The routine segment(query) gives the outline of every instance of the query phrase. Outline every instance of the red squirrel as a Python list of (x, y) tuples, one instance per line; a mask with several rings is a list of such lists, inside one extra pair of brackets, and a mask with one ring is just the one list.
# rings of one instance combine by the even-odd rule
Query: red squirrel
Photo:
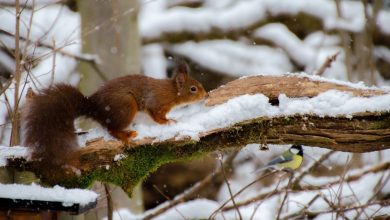
[(165, 124), (173, 120), (166, 119), (166, 114), (174, 107), (178, 105), (198, 101), (206, 97), (206, 91), (200, 83), (189, 76), (188, 71), (188, 66), (182, 62), (176, 68), (172, 79), (157, 79), (141, 75), (132, 75), (116, 78), (105, 83), (93, 95), (85, 97), (76, 87), (64, 84), (57, 84), (43, 90), (27, 99), (22, 115), (24, 131), (24, 145), (33, 149), (32, 158), (49, 166), (53, 165), (58, 166), (64, 165), (70, 158), (72, 154), (78, 147), (73, 120), (80, 116), (86, 116), (95, 120), (108, 130), (111, 135), (120, 140), (126, 142), (137, 135), (135, 131), (128, 131), (124, 130), (130, 125), (137, 111), (146, 111), (158, 124)]

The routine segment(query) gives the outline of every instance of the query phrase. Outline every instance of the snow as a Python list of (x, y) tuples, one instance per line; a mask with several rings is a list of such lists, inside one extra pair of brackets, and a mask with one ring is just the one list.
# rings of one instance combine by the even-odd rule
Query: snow
[(195, 42), (188, 42), (174, 45), (169, 49), (176, 54), (182, 55), (187, 57), (199, 64), (214, 71), (228, 74), (235, 77), (253, 75), (264, 72), (270, 75), (279, 75), (286, 72), (290, 72), (292, 70), (292, 66), (287, 56), (282, 51), (266, 46), (256, 46), (234, 41), (226, 40), (216, 40), (212, 41), (205, 41), (197, 43)]
[(379, 88), (375, 86), (368, 86), (364, 84), (365, 83), (361, 81), (356, 83), (349, 82), (336, 79), (322, 77), (317, 75), (311, 75), (307, 73), (303, 72), (299, 72), (301, 73), (291, 73), (287, 74), (287, 76), (302, 77), (309, 78), (310, 80), (323, 82), (334, 83), (334, 84), (346, 86), (357, 89), (370, 90), (377, 90), (379, 89), (384, 90), (388, 92), (390, 92), (390, 90), (386, 88)]
[(333, 117), (341, 116), (352, 117), (354, 113), (367, 112), (381, 112), (390, 110), (390, 103), (382, 100), (390, 100), (390, 94), (387, 94), (368, 98), (364, 97), (355, 97), (349, 93), (336, 90), (331, 90), (310, 98), (290, 98), (283, 94), (279, 95), (279, 106), (274, 106), (270, 104), (268, 98), (262, 94), (250, 95), (245, 95), (234, 98), (223, 104), (212, 107), (205, 107), (202, 102), (185, 108), (175, 109), (168, 114), (168, 118), (175, 119), (177, 123), (170, 125), (160, 125), (153, 123), (145, 123), (137, 116), (131, 128), (138, 132), (136, 139), (141, 139), (147, 137), (153, 137), (157, 140), (165, 140), (172, 137), (184, 137), (188, 136), (197, 139), (200, 133), (233, 125), (233, 124), (258, 117), (281, 117), (297, 115), (316, 115), (322, 117), (328, 116)]
[(29, 152), (28, 148), (21, 146), (16, 146), (10, 147), (0, 146), (0, 167), (2, 166), (6, 166), (7, 162), (7, 159), (18, 158), (28, 158), (29, 154)]
[(253, 36), (265, 39), (270, 41), (287, 51), (288, 54), (294, 58), (299, 64), (304, 66), (311, 62), (314, 57), (315, 59), (315, 52), (313, 48), (307, 45), (302, 41), (284, 25), (279, 23), (272, 23), (263, 26), (257, 29), (253, 34)]
[[(192, 219), (207, 219), (215, 209), (217, 209), (219, 205), (217, 202), (206, 199), (198, 199), (183, 203), (182, 203), (170, 209), (164, 213), (152, 219), (155, 220), (163, 220), (168, 219), (173, 220)], [(141, 219), (151, 211), (146, 212), (141, 215), (136, 215), (132, 213), (126, 209), (121, 209), (113, 213), (113, 220), (120, 220), (125, 219), (130, 220)], [(108, 218), (102, 218), (105, 220)]]
[[(281, 0), (277, 1), (271, 0), (248, 0), (238, 2), (235, 4), (218, 4), (213, 7), (208, 7), (192, 9), (176, 7), (168, 10), (162, 10), (166, 7), (155, 7), (154, 10), (143, 10), (140, 17), (140, 32), (143, 37), (148, 38), (156, 38), (165, 33), (174, 32), (208, 32), (214, 29), (221, 30), (226, 32), (232, 29), (245, 29), (258, 22), (267, 18), (267, 13), (275, 16), (287, 14), (292, 15), (296, 15), (300, 13), (305, 13), (322, 20), (325, 29), (342, 29), (354, 32), (358, 32), (362, 31), (365, 25), (365, 19), (364, 8), (362, 2), (348, 1), (340, 1), (342, 16), (339, 17), (335, 9), (335, 2), (331, 0), (298, 0), (294, 1), (286, 0)], [(383, 10), (379, 13), (377, 24), (384, 32), (389, 33), (390, 29), (387, 24), (390, 16), (390, 12)]]
[(127, 156), (123, 154), (118, 154), (114, 156), (114, 161), (118, 161), (123, 159)]
[(388, 23), (390, 19), (390, 15), (389, 11), (381, 11), (378, 13), (377, 22), (377, 26), (385, 33), (389, 35), (390, 33), (390, 25), (389, 27)]
[(184, 31), (209, 32), (212, 28), (225, 29), (238, 28), (252, 24), (258, 20), (265, 17), (265, 11), (261, 6), (261, 2), (253, 1), (245, 1), (243, 2), (238, 2), (234, 7), (230, 7), (223, 10), (207, 8), (202, 10), (198, 9), (175, 8), (165, 11), (152, 10), (151, 12), (145, 12), (140, 14), (140, 32), (143, 37), (148, 38), (157, 37), (167, 32)]
[(74, 204), (86, 205), (96, 201), (98, 196), (95, 192), (89, 190), (75, 189), (66, 189), (59, 186), (55, 186), (51, 188), (45, 188), (41, 186), (34, 184), (29, 185), (13, 184), (0, 184), (0, 197), (3, 198), (17, 199), (32, 200), (47, 201), (58, 202), (62, 202), (64, 206), (70, 206)]
[(163, 47), (159, 44), (151, 44), (144, 46), (142, 49), (142, 58), (143, 56), (142, 62), (143, 72), (146, 75), (151, 77), (160, 79), (167, 78), (167, 74), (166, 72), (168, 64), (166, 59), (165, 58)]

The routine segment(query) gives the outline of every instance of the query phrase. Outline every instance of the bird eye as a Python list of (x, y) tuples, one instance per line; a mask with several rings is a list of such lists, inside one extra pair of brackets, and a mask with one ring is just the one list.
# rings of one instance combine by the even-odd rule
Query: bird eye
[(199, 89), (195, 86), (191, 86), (190, 89), (191, 93), (196, 93), (198, 90)]

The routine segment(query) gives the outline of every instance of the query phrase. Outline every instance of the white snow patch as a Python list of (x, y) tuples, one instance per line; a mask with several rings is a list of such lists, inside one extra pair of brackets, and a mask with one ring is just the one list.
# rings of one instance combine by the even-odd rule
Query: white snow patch
[[(340, 1), (342, 17), (337, 16), (336, 6), (333, 0), (297, 0), (293, 1), (287, 0), (281, 0), (277, 1), (271, 0), (248, 0), (246, 1), (240, 1), (233, 4), (228, 3), (215, 7), (207, 7), (191, 9), (180, 7), (176, 7), (165, 10), (166, 6), (162, 3), (151, 10), (145, 10), (140, 17), (140, 32), (143, 37), (148, 38), (155, 38), (168, 32), (208, 32), (214, 28), (224, 31), (229, 31), (233, 29), (244, 29), (249, 27), (254, 24), (267, 18), (267, 13), (276, 16), (285, 14), (296, 15), (300, 13), (305, 13), (322, 20), (325, 29), (342, 29), (354, 32), (359, 32), (363, 30), (366, 21), (362, 2), (356, 1)], [(390, 33), (390, 29), (388, 23), (390, 19), (390, 12), (385, 10), (379, 11), (377, 25), (386, 33)], [(222, 11), (220, 7), (224, 7)], [(148, 8), (153, 8), (149, 5)]]
[(266, 46), (258, 46), (248, 45), (241, 42), (226, 40), (214, 40), (212, 41), (205, 41), (197, 43), (193, 42), (188, 42), (174, 45), (170, 48), (173, 52), (187, 57), (201, 65), (211, 70), (228, 74), (232, 76), (243, 76), (252, 75), (265, 72), (269, 75), (281, 75), (281, 74), (292, 70), (292, 66), (287, 56), (282, 51)]
[(116, 156), (115, 154), (114, 161), (118, 161), (123, 159), (127, 156), (123, 154), (117, 154)]
[(18, 158), (28, 158), (30, 153), (28, 148), (20, 146), (7, 147), (5, 146), (0, 146), (0, 166), (6, 166), (7, 164), (7, 159)]
[(296, 61), (301, 65), (305, 66), (309, 63), (313, 62), (312, 60), (316, 57), (315, 55), (316, 51), (311, 47), (307, 45), (302, 41), (283, 24), (277, 23), (271, 23), (273, 24), (268, 24), (261, 27), (256, 30), (253, 34), (253, 36), (265, 39), (270, 41), (282, 48)]
[(148, 76), (160, 79), (167, 78), (167, 68), (168, 64), (166, 59), (164, 53), (163, 47), (159, 44), (151, 44), (144, 46), (142, 49), (142, 64), (143, 72)]
[(48, 201), (57, 202), (61, 202), (65, 205), (70, 205), (75, 204), (86, 205), (90, 203), (95, 202), (98, 196), (95, 192), (89, 190), (77, 189), (67, 189), (59, 186), (55, 186), (52, 188), (45, 188), (41, 186), (34, 184), (29, 185), (13, 184), (0, 184), (0, 197), (3, 198), (18, 199), (31, 200)]
[[(167, 219), (174, 220), (182, 220), (183, 218), (188, 219), (207, 219), (212, 213), (215, 210), (220, 206), (217, 202), (206, 199), (197, 199), (183, 203), (182, 203), (170, 209), (158, 216), (152, 219), (157, 220), (163, 220)], [(141, 215), (137, 215), (131, 212), (127, 209), (122, 209), (114, 212), (113, 220), (120, 220), (125, 219), (130, 220), (141, 219), (151, 212), (153, 210), (149, 210)], [(102, 219), (107, 219), (106, 217)]]

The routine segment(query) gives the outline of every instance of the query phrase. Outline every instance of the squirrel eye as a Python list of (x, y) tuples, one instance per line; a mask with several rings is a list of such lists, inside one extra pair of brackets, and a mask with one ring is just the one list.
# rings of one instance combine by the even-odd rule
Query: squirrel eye
[(196, 86), (191, 86), (190, 89), (191, 93), (196, 93), (198, 89), (197, 88)]

